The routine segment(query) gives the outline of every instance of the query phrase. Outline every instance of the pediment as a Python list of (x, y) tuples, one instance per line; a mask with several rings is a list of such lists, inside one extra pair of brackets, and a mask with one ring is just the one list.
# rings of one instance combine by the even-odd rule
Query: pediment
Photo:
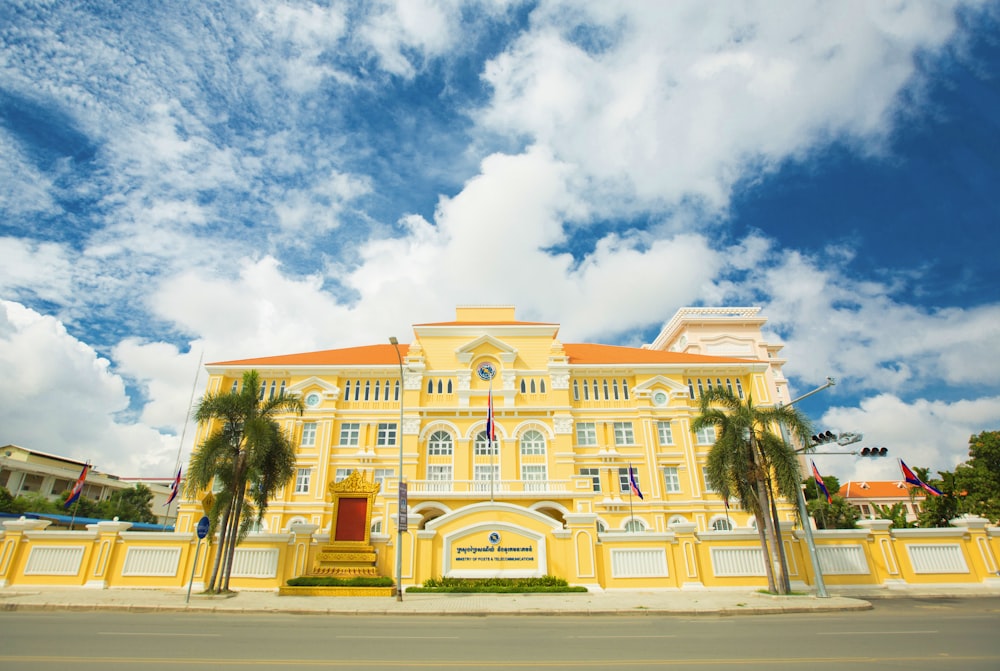
[(323, 390), (324, 396), (337, 395), (340, 389), (335, 385), (315, 376), (306, 379), (289, 386), (286, 390), (291, 394), (301, 395), (307, 389), (314, 387), (318, 387)]
[(633, 390), (636, 394), (647, 393), (658, 387), (667, 389), (672, 394), (679, 394), (688, 395), (689, 391), (686, 386), (670, 378), (661, 375), (657, 375), (635, 386)]
[(456, 356), (459, 362), (469, 365), (475, 356), (489, 354), (496, 356), (505, 364), (513, 364), (517, 356), (517, 349), (490, 334), (485, 334), (470, 341), (456, 349)]

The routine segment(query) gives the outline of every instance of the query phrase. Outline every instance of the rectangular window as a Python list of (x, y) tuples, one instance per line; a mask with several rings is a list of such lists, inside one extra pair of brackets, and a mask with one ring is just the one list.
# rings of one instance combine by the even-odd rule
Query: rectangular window
[(634, 445), (635, 443), (632, 424), (631, 422), (614, 422), (614, 429), (615, 443), (620, 446), (625, 445)]
[(340, 442), (340, 446), (355, 446), (359, 445), (360, 427), (360, 423), (345, 423), (341, 425)]
[(377, 437), (376, 442), (377, 446), (393, 446), (397, 445), (396, 439), (397, 433), (397, 423), (379, 423), (377, 426)]
[(597, 446), (596, 424), (593, 422), (578, 422), (576, 425), (576, 437), (578, 446)]
[(452, 465), (432, 465), (427, 467), (428, 490), (434, 492), (450, 492), (452, 489)]
[(710, 485), (707, 473), (707, 468), (703, 466), (702, 469), (703, 478), (705, 485), (705, 492), (715, 492), (715, 489)]
[(625, 493), (630, 491), (629, 474), (629, 470), (626, 466), (626, 468), (618, 468), (620, 492)]
[(479, 464), (474, 466), (474, 491), (479, 492), (490, 492), (491, 486), (495, 489), (499, 488), (499, 465)]
[(316, 422), (305, 422), (303, 425), (301, 445), (303, 447), (314, 447), (316, 443), (317, 426)]
[(344, 480), (351, 475), (352, 469), (346, 468), (340, 468), (336, 469), (334, 478), (335, 482), (340, 482)]
[(673, 443), (671, 424), (669, 421), (658, 421), (657, 424), (658, 437), (660, 445), (672, 445)]
[(669, 466), (671, 467), (664, 467), (663, 470), (665, 489), (665, 493), (680, 493), (681, 489), (677, 467)]
[(309, 493), (311, 470), (310, 468), (299, 468), (297, 470), (294, 494), (305, 494)]
[(592, 478), (592, 490), (595, 492), (601, 492), (600, 474), (598, 468), (580, 468), (580, 475)]
[(547, 486), (546, 465), (522, 465), (521, 470), (522, 480), (524, 484), (524, 490), (527, 492), (538, 492), (545, 491)]
[(374, 471), (374, 481), (382, 486), (380, 491), (385, 492), (385, 484), (386, 480), (391, 480), (395, 479), (395, 469), (391, 468), (376, 468)]
[(706, 444), (710, 445), (716, 443), (716, 433), (714, 425), (700, 429), (696, 432), (697, 444)]

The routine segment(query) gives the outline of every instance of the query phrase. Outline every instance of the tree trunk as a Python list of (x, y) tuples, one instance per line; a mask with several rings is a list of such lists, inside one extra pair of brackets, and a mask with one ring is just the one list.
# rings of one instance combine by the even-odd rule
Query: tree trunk
[(770, 559), (765, 529), (766, 526), (761, 516), (755, 516), (757, 529), (763, 557), (763, 561), (768, 584), (768, 588), (769, 592), (776, 592), (775, 582), (773, 570)]
[(235, 556), (235, 550), (239, 540), (239, 533), (246, 488), (245, 484), (236, 489), (238, 493), (235, 497), (233, 514), (230, 521), (231, 530), (230, 533), (230, 542), (226, 554), (223, 577), (222, 590), (228, 592), (230, 588), (230, 579), (232, 567)]
[(783, 583), (775, 579), (781, 575), (781, 563), (779, 559), (779, 538), (774, 527), (774, 521), (770, 514), (770, 498), (768, 490), (768, 483), (764, 473), (762, 461), (759, 457), (755, 438), (751, 430), (750, 442), (752, 465), (757, 483), (756, 487), (760, 514), (758, 518), (758, 528), (762, 517), (765, 527), (766, 539), (771, 548), (770, 553), (765, 553), (765, 561), (770, 561), (769, 582), (769, 589), (780, 594), (787, 594)]
[(790, 578), (788, 572), (788, 567), (781, 536), (781, 529), (776, 506), (774, 493), (769, 479), (768, 484), (770, 503), (770, 512), (776, 535), (778, 558), (778, 564), (780, 568), (780, 572), (777, 577), (776, 581), (781, 587), (780, 593), (787, 594), (791, 593)]
[(232, 509), (231, 500), (224, 512), (222, 520), (219, 526), (219, 537), (211, 574), (210, 578), (204, 589), (208, 592), (216, 592), (216, 583), (220, 568), (224, 549), (226, 545), (230, 513)]

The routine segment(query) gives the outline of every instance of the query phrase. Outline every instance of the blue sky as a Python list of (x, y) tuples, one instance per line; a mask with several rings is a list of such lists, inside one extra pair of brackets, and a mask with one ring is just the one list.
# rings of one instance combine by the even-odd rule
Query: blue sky
[[(802, 403), (818, 426), (858, 432), (915, 466), (950, 469), (965, 456), (969, 434), (1000, 428), (1000, 307), (996, 263), (998, 207), (993, 191), (1000, 179), (1000, 6), (995, 2), (843, 2), (649, 3), (402, 0), (395, 2), (2, 3), (0, 14), (0, 369), (0, 441), (81, 458), (123, 475), (170, 475), (178, 452), (189, 453), (193, 430), (180, 440), (198, 362), (409, 339), (409, 324), (450, 319), (457, 304), (514, 304), (521, 319), (560, 322), (562, 340), (641, 345), (682, 306), (761, 305), (771, 339), (781, 343), (794, 393), (804, 393), (833, 375), (837, 386)], [(894, 464), (818, 458), (821, 471), (841, 477), (897, 477)]]

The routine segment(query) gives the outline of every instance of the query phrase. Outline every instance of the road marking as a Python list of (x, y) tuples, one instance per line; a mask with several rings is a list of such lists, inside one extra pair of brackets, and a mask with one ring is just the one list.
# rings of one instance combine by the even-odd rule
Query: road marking
[(918, 635), (927, 634), (939, 634), (939, 630), (897, 630), (893, 631), (887, 630), (867, 630), (863, 631), (844, 631), (832, 632), (828, 631), (814, 632), (814, 635), (824, 635), (828, 636), (849, 635), (853, 636), (860, 635), (887, 635), (910, 634)]
[(215, 633), (181, 633), (159, 632), (97, 632), (98, 635), (117, 636), (142, 636), (175, 637), (221, 637), (221, 634)]
[[(405, 636), (391, 635), (392, 640), (457, 640), (461, 637), (455, 636)], [(338, 635), (334, 637), (337, 639), (349, 640), (362, 639), (371, 639), (384, 640), (388, 637), (385, 635), (349, 635)]]
[(677, 638), (677, 635), (663, 634), (657, 635), (601, 635), (579, 636), (569, 636), (570, 639), (652, 639), (656, 639)]

